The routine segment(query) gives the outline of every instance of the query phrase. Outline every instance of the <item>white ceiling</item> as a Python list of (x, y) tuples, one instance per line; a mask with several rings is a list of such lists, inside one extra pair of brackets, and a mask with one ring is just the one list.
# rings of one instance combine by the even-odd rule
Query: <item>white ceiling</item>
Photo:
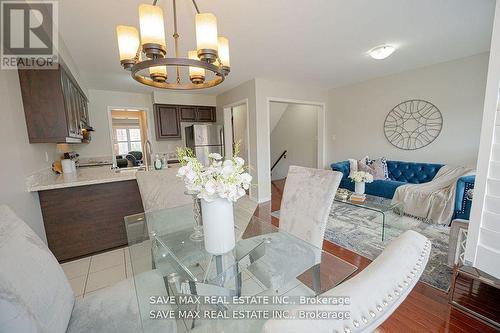
[[(365, 80), (423, 66), (477, 54), (489, 50), (495, 0), (255, 0), (198, 0), (199, 10), (212, 12), (217, 16), (219, 33), (228, 37), (230, 42), (231, 74), (224, 83), (217, 87), (201, 92), (211, 94), (217, 94), (234, 87), (252, 78), (259, 77), (301, 81), (307, 84), (321, 85), (328, 88)], [(152, 89), (133, 81), (120, 65), (115, 30), (116, 24), (138, 25), (137, 7), (142, 0), (60, 0), (60, 33), (89, 88), (99, 89), (144, 92)], [(180, 40), (182, 55), (195, 48), (194, 11), (191, 0), (177, 0)], [(168, 54), (173, 55), (172, 0), (158, 0), (165, 13)], [(385, 43), (398, 45), (398, 50), (386, 60), (374, 60), (365, 54), (370, 48)]]

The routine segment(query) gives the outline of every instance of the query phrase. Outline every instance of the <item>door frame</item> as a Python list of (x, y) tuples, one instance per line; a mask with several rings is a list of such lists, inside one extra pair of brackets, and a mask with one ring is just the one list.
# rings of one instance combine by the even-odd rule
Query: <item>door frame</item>
[[(250, 140), (249, 121), (249, 117), (248, 98), (246, 98), (223, 106), (223, 113), (224, 135), (224, 141), (225, 152), (226, 158), (233, 158), (233, 134), (232, 113), (232, 109), (237, 106), (246, 105), (246, 127), (247, 149), (247, 154), (246, 158), (244, 157), (247, 164), (249, 167), (251, 164), (251, 153)], [(249, 196), (252, 197), (252, 187), (250, 187)]]
[(110, 136), (110, 148), (112, 159), (112, 166), (115, 167), (117, 166), (116, 161), (116, 156), (114, 152), (113, 145), (113, 137), (112, 114), (112, 110), (118, 110), (128, 112), (136, 112), (143, 111), (146, 113), (147, 127), (147, 138), (152, 144), (151, 137), (151, 121), (149, 115), (150, 115), (149, 108), (141, 106), (137, 107), (126, 106), (108, 106), (107, 108), (108, 128), (108, 132)]
[(267, 170), (270, 170), (271, 166), (271, 160), (270, 156), (271, 152), (271, 140), (270, 117), (270, 103), (273, 102), (293, 104), (314, 106), (318, 107), (317, 128), (317, 168), (322, 168), (326, 167), (325, 144), (326, 141), (325, 137), (326, 133), (326, 103), (314, 101), (301, 100), (285, 98), (273, 97), (268, 97), (266, 103), (266, 108), (267, 138), (267, 145), (269, 153), (269, 162), (267, 166)]

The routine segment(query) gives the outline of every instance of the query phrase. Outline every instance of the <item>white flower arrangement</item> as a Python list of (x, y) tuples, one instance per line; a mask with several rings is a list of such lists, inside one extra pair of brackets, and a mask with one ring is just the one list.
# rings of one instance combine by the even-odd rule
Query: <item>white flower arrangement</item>
[(220, 154), (214, 153), (209, 154), (210, 165), (205, 166), (197, 159), (189, 148), (179, 148), (177, 152), (182, 167), (178, 170), (177, 176), (183, 178), (187, 189), (191, 193), (195, 194), (199, 198), (210, 202), (218, 198), (226, 199), (232, 202), (236, 202), (240, 198), (245, 195), (251, 184), (252, 176), (247, 172), (242, 158), (237, 156), (237, 150), (234, 158), (224, 160)]
[(352, 181), (357, 182), (362, 182), (369, 183), (373, 182), (373, 175), (370, 174), (370, 173), (362, 171), (354, 171), (349, 175), (349, 179), (350, 177)]

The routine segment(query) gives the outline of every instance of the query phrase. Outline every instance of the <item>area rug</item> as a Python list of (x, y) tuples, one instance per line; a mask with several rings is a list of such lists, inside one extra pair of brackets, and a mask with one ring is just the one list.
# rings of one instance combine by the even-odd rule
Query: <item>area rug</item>
[[(407, 216), (401, 217), (391, 212), (386, 213), (385, 238), (381, 240), (382, 226), (382, 217), (380, 213), (375, 212), (345, 204), (333, 202), (325, 235), (325, 239), (359, 254), (369, 259), (375, 259), (383, 250), (388, 243), (406, 230), (414, 230), (426, 236), (432, 243), (432, 249), (429, 261), (419, 281), (421, 281), (446, 292), (449, 288), (451, 277), (451, 269), (446, 265), (448, 248), (449, 227), (440, 226), (429, 224)], [(279, 211), (274, 211), (272, 215), (279, 218)]]

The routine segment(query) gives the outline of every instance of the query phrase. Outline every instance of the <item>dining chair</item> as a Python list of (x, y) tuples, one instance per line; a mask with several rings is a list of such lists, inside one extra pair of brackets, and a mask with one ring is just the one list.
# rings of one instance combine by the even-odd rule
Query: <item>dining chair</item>
[(348, 304), (340, 305), (308, 305), (298, 306), (292, 309), (289, 314), (298, 318), (300, 314), (311, 313), (332, 313), (349, 312), (349, 318), (342, 320), (337, 319), (309, 320), (305, 319), (285, 320), (270, 320), (265, 323), (263, 333), (300, 333), (304, 332), (327, 333), (335, 332), (340, 333), (372, 332), (386, 320), (398, 307), (405, 299), (417, 283), (428, 261), (431, 248), (431, 243), (426, 237), (414, 231), (408, 230), (391, 242), (375, 260), (357, 275), (336, 287), (320, 295), (323, 299), (338, 300), (348, 297)]
[(280, 209), (279, 228), (311, 244), (320, 249), (322, 248), (324, 235), (332, 203), (342, 177), (342, 173), (329, 170), (316, 169), (297, 166), (290, 166), (286, 180)]
[[(124, 280), (110, 287), (103, 288), (83, 297), (75, 298), (70, 284), (57, 260), (44, 243), (25, 222), (18, 218), (12, 210), (4, 204), (0, 207), (0, 332), (33, 333), (48, 332), (52, 333), (119, 332), (135, 333), (141, 331), (141, 322), (133, 279)], [(166, 295), (165, 286), (161, 275), (154, 270), (142, 274), (135, 278), (147, 279), (148, 290), (144, 292), (148, 295)], [(156, 331), (176, 333), (176, 325), (174, 321), (163, 320), (159, 321), (147, 321)]]
[(185, 205), (194, 203), (192, 196), (184, 194), (186, 190), (183, 180), (177, 176), (178, 168), (167, 168), (169, 169), (146, 171), (136, 171), (136, 177), (144, 208), (146, 212)]

